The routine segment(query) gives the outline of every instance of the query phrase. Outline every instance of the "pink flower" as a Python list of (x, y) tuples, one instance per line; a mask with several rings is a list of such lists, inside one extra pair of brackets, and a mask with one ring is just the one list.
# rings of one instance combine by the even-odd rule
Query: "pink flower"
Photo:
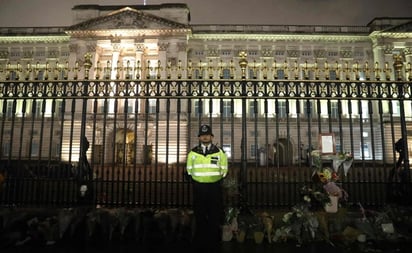
[(342, 189), (333, 182), (327, 182), (323, 187), (328, 194), (334, 196), (336, 196), (340, 198), (343, 196), (342, 191)]

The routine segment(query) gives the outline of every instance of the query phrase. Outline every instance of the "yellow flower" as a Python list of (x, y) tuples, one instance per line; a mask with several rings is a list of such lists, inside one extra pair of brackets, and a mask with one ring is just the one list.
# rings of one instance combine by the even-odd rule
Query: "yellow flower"
[(332, 178), (332, 174), (330, 170), (328, 169), (324, 169), (323, 172), (324, 176), (328, 181)]
[(322, 171), (317, 173), (319, 178), (322, 183), (325, 183), (331, 180), (332, 176), (332, 172), (328, 169), (323, 169)]

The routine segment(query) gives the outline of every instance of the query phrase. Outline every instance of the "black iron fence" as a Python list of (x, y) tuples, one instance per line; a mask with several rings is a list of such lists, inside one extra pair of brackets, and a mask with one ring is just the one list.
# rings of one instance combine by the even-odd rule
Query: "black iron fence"
[[(411, 101), (412, 89), (410, 81), (368, 80), (248, 80), (205, 80), (201, 79), (153, 80), (77, 80), (29, 81), (9, 80), (0, 82), (1, 109), (0, 136), (1, 174), (0, 203), (4, 205), (27, 206), (73, 206), (78, 205), (144, 207), (187, 207), (191, 205), (191, 183), (185, 176), (186, 153), (197, 143), (197, 131), (200, 124), (206, 123), (212, 125), (216, 143), (226, 151), (230, 162), (230, 171), (226, 185), (235, 189), (236, 195), (226, 195), (227, 203), (258, 208), (291, 206), (300, 200), (299, 190), (302, 185), (310, 183), (313, 170), (311, 152), (320, 148), (322, 134), (332, 134), (334, 138), (333, 147), (337, 153), (350, 153), (355, 160), (347, 172), (338, 167), (344, 189), (349, 193), (349, 202), (360, 202), (366, 205), (383, 205), (392, 197), (393, 189), (402, 189), (406, 185), (410, 187), (409, 158), (410, 151), (404, 154), (405, 181), (400, 183), (390, 174), (399, 156), (393, 148), (399, 138), (404, 137), (407, 148), (412, 111)], [(333, 166), (332, 161), (325, 159), (326, 166)]]

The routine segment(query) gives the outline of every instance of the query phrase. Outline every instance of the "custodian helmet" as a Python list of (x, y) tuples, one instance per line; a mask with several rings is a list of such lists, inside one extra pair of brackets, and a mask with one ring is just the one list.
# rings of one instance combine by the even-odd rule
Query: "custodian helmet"
[(202, 135), (209, 135), (214, 136), (212, 132), (212, 130), (210, 126), (208, 125), (202, 125), (201, 127), (200, 125), (198, 137)]

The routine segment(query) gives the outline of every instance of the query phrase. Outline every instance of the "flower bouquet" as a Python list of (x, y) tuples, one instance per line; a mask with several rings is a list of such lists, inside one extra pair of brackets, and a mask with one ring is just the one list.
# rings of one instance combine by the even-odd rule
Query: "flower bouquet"
[(293, 207), (291, 211), (287, 213), (282, 217), (282, 221), (283, 225), (276, 229), (273, 237), (273, 241), (277, 242), (281, 241), (296, 240), (297, 244), (299, 245), (305, 242), (316, 240), (315, 239), (318, 232), (319, 224), (318, 220), (314, 214), (309, 209), (307, 203), (300, 203)]
[[(312, 178), (316, 188), (319, 190), (320, 187), (324, 192), (327, 195), (322, 197), (318, 197), (315, 196), (317, 200), (321, 202), (324, 206), (327, 212), (337, 212), (338, 202), (340, 199), (347, 200), (347, 195), (346, 191), (344, 191), (339, 182), (339, 177), (336, 171), (328, 167), (323, 167), (319, 152), (313, 151), (312, 155), (314, 162), (315, 169)], [(348, 156), (348, 159), (353, 159)]]
[(316, 173), (318, 178), (320, 182), (323, 186), (323, 189), (331, 196), (335, 196), (339, 198), (345, 197), (344, 196), (344, 191), (338, 184), (339, 177), (335, 171), (333, 171), (329, 168), (321, 168), (323, 169), (319, 169)]
[(333, 162), (333, 167), (337, 170), (340, 168), (338, 167), (343, 167), (344, 175), (346, 176), (349, 170), (352, 166), (352, 165), (354, 158), (352, 153), (348, 152), (341, 152), (337, 154), (337, 159), (334, 159)]
[(353, 160), (353, 154), (349, 152), (340, 152), (338, 155), (339, 159), (346, 161), (350, 161)]

